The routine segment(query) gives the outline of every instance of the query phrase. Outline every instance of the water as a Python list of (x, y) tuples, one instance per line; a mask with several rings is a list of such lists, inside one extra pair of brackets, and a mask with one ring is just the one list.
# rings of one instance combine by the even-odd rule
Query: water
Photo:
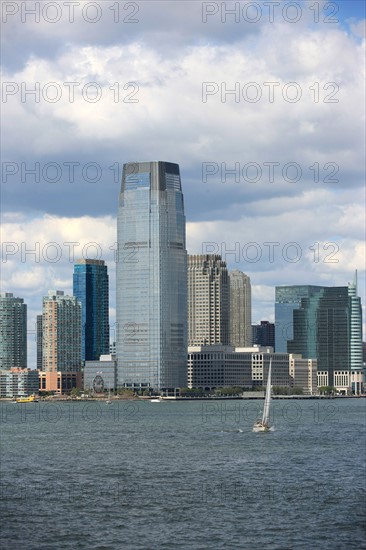
[(239, 549), (258, 550), (317, 549), (328, 550), (365, 548), (365, 399), (338, 399), (322, 401), (273, 401), (274, 432), (255, 434), (250, 430), (263, 402), (256, 401), (184, 402), (121, 402), (112, 404), (79, 402), (14, 404), (2, 403), (2, 458), (1, 463), (2, 549), (134, 549)]

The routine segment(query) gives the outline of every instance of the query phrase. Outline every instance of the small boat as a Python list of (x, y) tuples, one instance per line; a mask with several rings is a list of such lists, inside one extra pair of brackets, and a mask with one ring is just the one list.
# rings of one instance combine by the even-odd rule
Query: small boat
[(38, 401), (33, 394), (32, 396), (24, 397), (22, 397), (16, 398), (16, 403), (24, 403), (35, 402), (37, 403)]
[(157, 398), (152, 398), (151, 397), (150, 402), (156, 403), (160, 403), (162, 400), (162, 398), (160, 397), (155, 397)]
[(272, 359), (270, 359), (267, 381), (266, 391), (264, 405), (263, 410), (262, 419), (254, 424), (253, 429), (254, 432), (266, 432), (270, 431), (271, 427), (269, 423), (270, 410), (271, 394), (271, 377)]

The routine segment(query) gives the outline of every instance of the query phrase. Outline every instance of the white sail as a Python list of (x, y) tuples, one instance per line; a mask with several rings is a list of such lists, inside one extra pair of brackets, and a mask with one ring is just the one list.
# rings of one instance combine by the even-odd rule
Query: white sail
[(267, 425), (269, 424), (270, 402), (271, 400), (271, 375), (272, 359), (270, 359), (267, 382), (265, 398), (262, 420), (262, 424)]

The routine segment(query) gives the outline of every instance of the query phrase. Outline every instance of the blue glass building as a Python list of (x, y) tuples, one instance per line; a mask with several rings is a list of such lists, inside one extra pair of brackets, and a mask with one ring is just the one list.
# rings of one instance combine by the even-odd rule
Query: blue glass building
[(170, 389), (187, 385), (187, 263), (184, 207), (179, 168), (177, 164), (159, 161), (155, 162), (129, 163), (124, 165), (118, 213), (118, 252), (116, 277), (117, 303), (116, 315), (117, 327), (117, 386), (125, 386), (158, 389)]
[[(353, 283), (343, 287), (308, 287), (308, 295), (300, 299), (300, 303), (292, 312), (293, 319), (292, 328), (293, 337), (287, 340), (287, 353), (301, 354), (304, 358), (317, 359), (317, 370), (328, 372), (328, 384), (334, 386), (334, 371), (358, 371), (362, 369), (362, 318), (361, 301), (357, 294), (357, 284)], [(289, 290), (292, 287), (281, 287)]]
[(293, 311), (300, 308), (302, 298), (309, 298), (309, 297), (317, 294), (323, 287), (319, 286), (299, 285), (292, 285), (290, 286), (277, 286), (275, 290), (275, 351), (279, 353), (287, 353), (287, 341), (293, 339)]
[(81, 302), (82, 308), (82, 361), (98, 360), (101, 354), (109, 354), (109, 282), (108, 278), (107, 267), (102, 260), (83, 259), (76, 262), (74, 267), (73, 282), (73, 295)]

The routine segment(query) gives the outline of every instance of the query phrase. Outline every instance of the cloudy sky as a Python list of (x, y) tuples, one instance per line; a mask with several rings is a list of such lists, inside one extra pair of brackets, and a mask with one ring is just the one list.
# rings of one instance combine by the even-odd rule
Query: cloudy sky
[(365, 156), (364, 81), (365, 14), (363, 1), (311, 2), (207, 2), (189, 1), (79, 2), (2, 2), (2, 238), (1, 289), (25, 298), (28, 305), (29, 366), (35, 367), (35, 315), (41, 311), (41, 298), (50, 288), (72, 293), (73, 259), (86, 256), (104, 258), (109, 265), (110, 287), (111, 337), (115, 316), (115, 273), (116, 211), (123, 162), (161, 160), (179, 163), (184, 189), (188, 253), (220, 252), (230, 269), (238, 268), (251, 276), (253, 292), (253, 321), (274, 320), (274, 287), (283, 284), (319, 284), (341, 286), (352, 280), (355, 268), (359, 270), (359, 292), (364, 303)]

